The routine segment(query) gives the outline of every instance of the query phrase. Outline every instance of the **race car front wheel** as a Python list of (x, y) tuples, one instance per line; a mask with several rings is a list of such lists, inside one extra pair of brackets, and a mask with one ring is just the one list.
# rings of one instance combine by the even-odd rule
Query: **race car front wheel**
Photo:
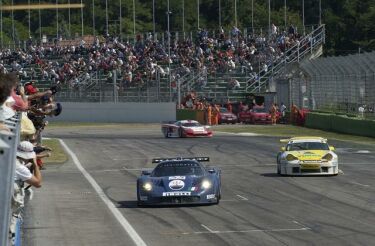
[(179, 130), (179, 137), (182, 138), (184, 137), (183, 131), (181, 127)]

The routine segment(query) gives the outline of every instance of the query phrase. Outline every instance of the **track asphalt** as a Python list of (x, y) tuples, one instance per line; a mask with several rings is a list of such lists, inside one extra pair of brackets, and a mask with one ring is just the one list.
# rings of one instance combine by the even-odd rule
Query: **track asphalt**
[[(323, 177), (281, 177), (276, 174), (276, 154), (280, 147), (279, 138), (247, 135), (243, 136), (216, 133), (213, 138), (186, 139), (166, 139), (161, 135), (160, 126), (144, 126), (126, 129), (113, 128), (109, 129), (90, 127), (86, 128), (67, 128), (45, 132), (47, 137), (61, 138), (78, 159), (71, 158), (63, 165), (49, 165), (43, 172), (43, 188), (34, 190), (34, 198), (27, 206), (25, 213), (23, 245), (33, 246), (56, 245), (160, 245), (344, 245), (371, 245), (375, 240), (375, 147), (338, 141), (330, 142), (337, 150), (341, 172), (339, 176)], [(222, 200), (219, 205), (145, 208), (137, 208), (136, 203), (136, 179), (142, 168), (152, 168), (151, 158), (175, 156), (209, 156), (211, 160), (210, 164), (220, 167), (222, 171)], [(87, 180), (87, 175), (97, 184), (96, 188)], [(86, 175), (77, 168), (77, 159)], [(134, 240), (134, 232), (140, 237), (141, 241)], [(129, 232), (126, 223), (135, 231)]]

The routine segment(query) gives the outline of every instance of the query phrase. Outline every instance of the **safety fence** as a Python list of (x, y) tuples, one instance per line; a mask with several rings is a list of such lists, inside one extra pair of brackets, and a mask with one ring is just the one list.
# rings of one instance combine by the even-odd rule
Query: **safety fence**
[[(119, 41), (125, 41), (131, 43), (137, 42), (137, 40), (142, 42), (150, 39), (159, 41), (163, 44), (166, 45), (168, 41), (168, 36), (170, 37), (171, 42), (178, 41), (194, 41), (198, 36), (203, 35), (210, 37), (216, 37), (220, 35), (221, 30), (215, 29), (205, 29), (197, 30), (199, 29), (192, 31), (176, 31), (172, 30), (168, 34), (167, 30), (163, 32), (137, 32), (136, 34), (124, 33), (111, 33), (112, 37), (117, 37)], [(43, 35), (43, 37), (35, 36), (32, 40), (32, 44), (41, 44), (44, 46), (67, 46), (71, 45), (78, 46), (81, 44), (81, 40), (85, 40), (85, 46), (89, 46), (93, 44), (96, 36), (102, 41), (104, 41), (106, 37), (98, 33), (92, 34), (87, 33), (82, 36), (77, 34), (75, 37), (71, 37), (67, 36), (65, 37), (53, 35)], [(232, 29), (224, 28), (224, 35), (231, 38), (239, 34), (247, 42), (258, 37), (267, 37), (269, 34), (269, 27), (261, 27), (256, 26), (254, 27), (247, 27), (239, 28), (237, 32)], [(8, 38), (6, 39), (1, 37), (4, 33), (0, 34), (0, 48), (18, 49), (22, 48), (26, 49), (29, 44), (30, 40), (12, 40)], [(319, 25), (315, 24), (316, 25), (294, 25), (295, 32), (304, 35), (316, 29)], [(289, 27), (279, 26), (279, 32), (284, 30), (287, 31)]]
[(9, 245), (20, 245), (21, 241), (20, 225), (22, 222), (22, 216), (21, 218), (22, 209), (17, 209), (17, 211), (13, 211), (14, 206), (12, 206), (12, 199), (14, 187), (14, 181), (16, 161), (16, 151), (20, 136), (21, 114), (18, 114), (4, 122), (10, 131), (0, 131), (0, 245), (8, 246)]
[(352, 114), (367, 118), (375, 118), (375, 68), (373, 64), (375, 64), (375, 52), (346, 56), (322, 58), (314, 60), (306, 61), (301, 64), (301, 68), (306, 72), (292, 84), (293, 90), (300, 99), (296, 99), (297, 102), (300, 101), (302, 105), (311, 109), (323, 111)]

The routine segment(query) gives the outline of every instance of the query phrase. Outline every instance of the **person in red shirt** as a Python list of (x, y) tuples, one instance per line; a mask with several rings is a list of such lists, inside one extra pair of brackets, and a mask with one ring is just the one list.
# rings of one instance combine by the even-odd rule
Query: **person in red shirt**
[(231, 114), (232, 112), (232, 108), (233, 110), (232, 105), (229, 99), (228, 98), (227, 105), (227, 109)]

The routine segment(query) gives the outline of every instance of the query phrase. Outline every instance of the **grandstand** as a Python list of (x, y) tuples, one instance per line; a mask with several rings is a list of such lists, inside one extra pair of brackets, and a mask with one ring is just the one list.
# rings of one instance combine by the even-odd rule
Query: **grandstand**
[[(153, 102), (178, 101), (178, 90), (181, 96), (193, 91), (200, 97), (210, 98), (218, 102), (243, 100), (250, 93), (275, 92), (274, 84), (278, 77), (292, 64), (320, 56), (325, 38), (325, 26), (312, 27), (312, 31), (304, 36), (292, 37), (288, 46), (282, 47), (283, 42), (289, 38), (287, 32), (281, 32), (277, 35), (265, 38), (263, 34), (254, 34), (247, 36), (229, 34), (224, 40), (220, 41), (219, 36), (206, 31), (199, 32), (193, 41), (190, 36), (185, 40), (176, 34), (172, 37), (171, 64), (168, 64), (167, 45), (165, 39), (157, 40), (153, 37), (139, 35), (135, 43), (119, 41), (115, 38), (99, 39), (91, 36), (87, 36), (81, 39), (61, 41), (55, 44), (47, 44), (42, 46), (32, 45), (28, 47), (31, 54), (22, 67), (14, 68), (11, 63), (15, 60), (20, 64), (27, 53), (19, 51), (15, 54), (9, 51), (2, 54), (4, 68), (8, 70), (17, 70), (20, 74), (22, 82), (36, 79), (39, 89), (49, 88), (53, 84), (60, 83), (62, 89), (57, 98), (61, 101), (130, 102)], [(134, 56), (137, 61), (132, 64), (133, 68), (129, 68), (129, 55)], [(155, 49), (154, 53), (143, 57), (142, 53), (147, 49)], [(125, 79), (126, 73), (131, 73), (132, 80), (126, 83)], [(231, 81), (238, 81), (239, 85), (235, 89), (231, 85)], [(74, 74), (68, 72), (64, 66), (68, 66), (70, 70), (74, 70)], [(83, 66), (69, 64), (82, 62)], [(101, 52), (100, 57), (96, 56), (96, 52)], [(201, 52), (199, 60), (195, 57)], [(57, 72), (59, 78), (52, 76)]]

